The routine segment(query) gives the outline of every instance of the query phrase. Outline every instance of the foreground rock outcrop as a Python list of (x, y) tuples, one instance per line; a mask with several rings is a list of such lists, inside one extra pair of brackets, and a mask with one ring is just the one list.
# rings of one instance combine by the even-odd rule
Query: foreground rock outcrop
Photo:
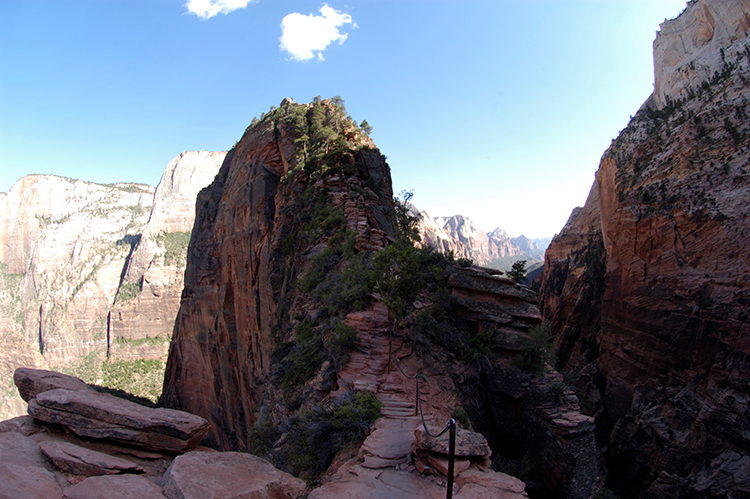
[[(163, 367), (182, 288), (187, 246), (194, 216), (194, 201), (198, 191), (213, 179), (226, 153), (202, 152), (183, 153), (170, 163), (158, 187), (125, 183), (103, 185), (46, 175), (34, 175), (20, 179), (7, 194), (0, 196), (0, 337), (4, 341), (0, 357), (0, 418), (25, 413), (25, 407), (9, 380), (18, 366), (55, 367), (79, 374), (89, 382), (128, 383), (130, 391), (146, 396), (157, 397), (149, 389)], [(150, 362), (148, 368), (157, 375), (143, 374), (144, 380), (111, 379), (119, 371), (133, 371), (132, 366), (145, 359)], [(111, 363), (102, 366), (104, 358)]]
[(700, 0), (691, 2), (677, 19), (664, 23), (654, 43), (656, 91), (604, 155), (585, 207), (575, 212), (548, 250), (540, 290), (543, 316), (553, 324), (561, 368), (580, 374), (576, 385), (591, 415), (596, 415), (599, 441), (606, 450), (611, 486), (625, 497), (741, 497), (750, 493), (747, 469), (738, 464), (750, 459), (748, 388), (744, 381), (750, 373), (749, 355), (750, 237), (746, 200), (750, 199), (748, 104), (750, 97), (750, 40), (747, 35), (750, 6), (746, 1)]
[(276, 469), (266, 461), (251, 455), (192, 449), (208, 431), (208, 423), (201, 418), (181, 411), (149, 408), (94, 390), (79, 379), (53, 372), (21, 368), (15, 372), (15, 382), (28, 399), (30, 415), (0, 422), (0, 497), (11, 499), (120, 499), (124, 497), (181, 499), (213, 497), (234, 498), (254, 497), (271, 499), (300, 497), (307, 490), (304, 482)]

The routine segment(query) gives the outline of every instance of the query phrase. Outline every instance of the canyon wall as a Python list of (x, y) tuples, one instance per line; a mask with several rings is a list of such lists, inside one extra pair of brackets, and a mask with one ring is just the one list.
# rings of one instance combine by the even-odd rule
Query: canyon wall
[(656, 85), (654, 93), (603, 156), (586, 205), (576, 211), (548, 249), (539, 289), (543, 315), (554, 327), (560, 367), (579, 376), (576, 385), (591, 414), (596, 415), (599, 442), (606, 452), (611, 486), (624, 497), (730, 497), (750, 493), (746, 464), (750, 458), (750, 414), (747, 409), (750, 342), (748, 307), (750, 296), (750, 225), (746, 206), (750, 196), (750, 128), (748, 124), (750, 89), (750, 40), (747, 36), (750, 1), (699, 0), (691, 2), (679, 18), (663, 23), (654, 45)]
[(1, 370), (0, 418), (23, 414), (26, 407), (9, 382), (16, 367), (58, 368), (77, 374), (94, 383), (103, 381), (102, 362), (107, 359), (111, 369), (118, 367), (111, 362), (149, 359), (164, 362), (181, 291), (188, 235), (194, 216), (193, 201), (198, 189), (206, 185), (215, 174), (225, 153), (186, 152), (171, 162), (157, 190), (147, 185), (122, 183), (103, 185), (48, 175), (35, 175), (22, 178), (0, 200), (0, 331), (3, 339)]
[(350, 250), (367, 253), (385, 246), (387, 234), (392, 234), (392, 191), (389, 167), (370, 139), (349, 122), (329, 100), (307, 106), (285, 99), (281, 106), (250, 127), (234, 148), (229, 152), (214, 182), (200, 193), (197, 200), (197, 215), (189, 249), (184, 290), (169, 352), (162, 403), (202, 416), (213, 425), (207, 444), (224, 449), (248, 449), (247, 437), (255, 420), (254, 409), (264, 395), (260, 382), (275, 366), (270, 362), (273, 349), (295, 337), (292, 326), (306, 316), (317, 325), (320, 311), (311, 309), (311, 295), (301, 292), (298, 282), (309, 270), (316, 254), (337, 261), (331, 246), (343, 233), (352, 238)]

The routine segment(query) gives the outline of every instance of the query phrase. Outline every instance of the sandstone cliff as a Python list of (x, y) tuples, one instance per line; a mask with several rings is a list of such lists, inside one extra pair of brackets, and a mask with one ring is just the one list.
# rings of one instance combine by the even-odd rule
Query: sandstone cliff
[[(319, 280), (333, 274), (343, 251), (368, 253), (385, 245), (387, 233), (392, 233), (392, 191), (389, 171), (384, 159), (367, 136), (346, 119), (336, 104), (326, 101), (305, 105), (288, 100), (250, 128), (228, 154), (214, 182), (197, 196), (197, 215), (188, 253), (185, 286), (170, 348), (162, 401), (167, 405), (206, 417), (213, 427), (209, 444), (226, 449), (246, 449), (248, 433), (255, 420), (254, 410), (264, 393), (255, 386), (273, 367), (270, 354), (283, 342), (294, 338), (293, 325), (305, 318), (319, 328), (337, 325), (324, 323), (325, 316), (309, 308), (311, 296), (295, 285), (315, 262)], [(317, 282), (304, 286), (309, 291), (318, 286)], [(321, 355), (333, 346), (326, 345)]]
[[(475, 421), (500, 455), (500, 442), (513, 442), (511, 462), (528, 461), (541, 490), (553, 490), (569, 498), (589, 498), (598, 470), (591, 417), (581, 415), (576, 396), (562, 385), (559, 375), (540, 362), (538, 370), (549, 375), (543, 379), (513, 364), (541, 320), (535, 292), (492, 269), (461, 266), (427, 246), (419, 248), (411, 245), (419, 228), (408, 206), (393, 202), (389, 167), (368, 137), (346, 117), (340, 101), (318, 100), (306, 105), (287, 100), (250, 127), (225, 160), (213, 183), (199, 194), (197, 218), (190, 242), (184, 289), (170, 349), (161, 402), (167, 406), (201, 415), (213, 426), (205, 444), (223, 450), (248, 450), (267, 457), (278, 467), (313, 482), (325, 474), (318, 498), (332, 492), (355, 495), (358, 486), (385, 491), (390, 480), (403, 480), (427, 497), (435, 492), (430, 473), (439, 473), (441, 459), (420, 448), (418, 464), (408, 466), (416, 426), (414, 373), (424, 373), (420, 402), (432, 429), (464, 406)], [(363, 401), (382, 407), (382, 416), (371, 430), (367, 419), (343, 424), (360, 410), (352, 406)], [(463, 465), (476, 472), (477, 462), (464, 461)], [(475, 458), (486, 461), (487, 451)]]
[(472, 260), (475, 264), (503, 270), (509, 270), (515, 261), (527, 259), (529, 270), (541, 265), (543, 250), (539, 248), (535, 242), (523, 236), (516, 238), (510, 238), (504, 230), (500, 228), (488, 233), (482, 232), (471, 220), (459, 214), (452, 217), (437, 217), (433, 218), (426, 212), (420, 212), (413, 206), (412, 211), (420, 215), (419, 232), (422, 239), (422, 243), (430, 246), (443, 253), (453, 252), (455, 258), (464, 258)]
[[(184, 153), (170, 164), (156, 192), (152, 187), (136, 184), (103, 185), (46, 175), (23, 177), (0, 201), (0, 303), (0, 332), (3, 336), (0, 417), (22, 414), (25, 405), (8, 382), (8, 375), (17, 367), (56, 367), (83, 376), (89, 382), (110, 382), (118, 369), (128, 366), (111, 362), (150, 359), (163, 365), (181, 290), (188, 236), (180, 230), (189, 232), (194, 213), (190, 199), (215, 175), (224, 153)], [(142, 376), (154, 378), (155, 374), (144, 372)], [(110, 364), (101, 365), (108, 357)]]
[(606, 447), (611, 485), (625, 497), (739, 497), (750, 493), (746, 467), (750, 455), (748, 397), (747, 383), (750, 328), (748, 321), (750, 227), (746, 207), (750, 197), (748, 103), (750, 96), (750, 41), (747, 36), (750, 1), (699, 0), (691, 2), (678, 18), (663, 24), (654, 44), (655, 92), (604, 155), (585, 207), (576, 211), (547, 251), (540, 291), (544, 317), (554, 325), (561, 368), (579, 373), (578, 387), (591, 414), (596, 414), (600, 445)]

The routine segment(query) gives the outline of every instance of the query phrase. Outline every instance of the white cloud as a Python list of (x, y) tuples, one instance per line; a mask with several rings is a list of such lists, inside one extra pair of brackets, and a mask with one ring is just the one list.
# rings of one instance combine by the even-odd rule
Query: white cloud
[(320, 11), (320, 16), (295, 13), (290, 14), (284, 17), (281, 24), (282, 32), (280, 39), (280, 49), (289, 53), (292, 60), (307, 61), (317, 56), (318, 60), (324, 60), (322, 52), (333, 42), (343, 43), (347, 38), (348, 34), (339, 31), (339, 27), (349, 24), (357, 28), (350, 15), (336, 10), (324, 4)]
[(252, 0), (188, 0), (187, 4), (185, 4), (189, 12), (194, 14), (201, 18), (206, 19), (210, 18), (220, 13), (227, 14), (235, 10), (246, 7)]

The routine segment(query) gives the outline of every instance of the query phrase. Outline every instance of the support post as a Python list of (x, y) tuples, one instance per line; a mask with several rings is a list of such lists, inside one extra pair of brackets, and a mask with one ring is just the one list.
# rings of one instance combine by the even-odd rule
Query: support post
[(388, 355), (388, 359), (387, 374), (390, 374), (391, 370), (392, 358), (392, 339), (391, 332), (389, 329), (389, 338)]
[(449, 430), (449, 454), (448, 475), (446, 499), (452, 499), (453, 491), (454, 473), (455, 451), (456, 429), (456, 422), (453, 418), (448, 422)]
[(421, 395), (420, 394), (419, 374), (417, 374), (415, 378), (416, 386), (416, 390), (415, 411), (415, 416), (419, 416), (419, 407)]

